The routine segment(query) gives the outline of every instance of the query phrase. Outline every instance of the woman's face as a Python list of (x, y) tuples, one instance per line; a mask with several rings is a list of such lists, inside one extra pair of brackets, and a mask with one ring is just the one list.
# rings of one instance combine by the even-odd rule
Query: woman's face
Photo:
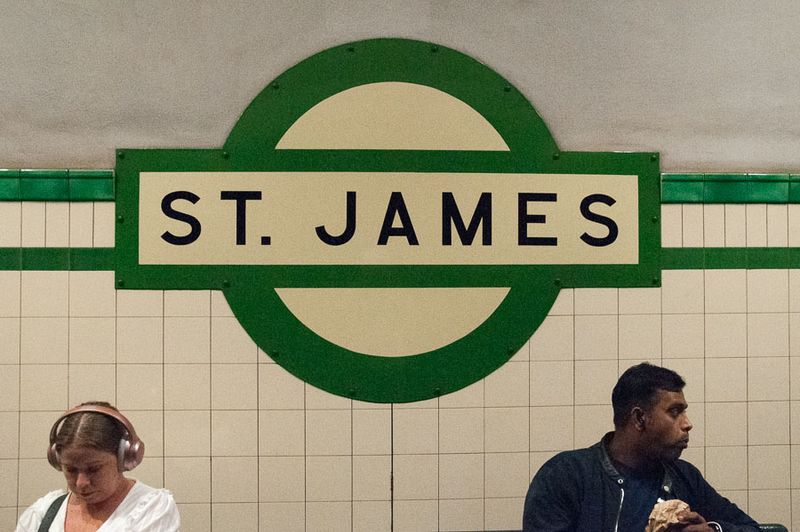
[(118, 468), (116, 454), (88, 447), (66, 447), (59, 455), (62, 469), (68, 484), (69, 489), (74, 495), (88, 504), (93, 505), (104, 502), (113, 495), (125, 479)]

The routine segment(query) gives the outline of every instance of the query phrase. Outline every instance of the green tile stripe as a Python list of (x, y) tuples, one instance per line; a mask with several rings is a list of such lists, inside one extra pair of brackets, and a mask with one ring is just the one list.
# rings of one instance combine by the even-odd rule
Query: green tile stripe
[(663, 173), (661, 177), (661, 204), (680, 203), (728, 204), (759, 203), (770, 203), (777, 204), (800, 203), (800, 175), (788, 174), (745, 174), (692, 173), (682, 174)]
[(800, 268), (800, 248), (770, 248), (761, 247), (757, 248), (661, 248), (662, 270), (691, 269), (794, 269)]
[(102, 271), (115, 269), (115, 248), (0, 248), (0, 270), (18, 270), (59, 271), (63, 270), (80, 271)]
[(114, 170), (82, 169), (0, 169), (0, 201), (113, 201), (115, 196), (114, 191)]

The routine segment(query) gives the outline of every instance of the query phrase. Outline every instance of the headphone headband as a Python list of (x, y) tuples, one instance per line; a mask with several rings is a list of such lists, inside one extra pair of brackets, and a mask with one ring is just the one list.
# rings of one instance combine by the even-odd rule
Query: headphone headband
[(62, 422), (71, 415), (79, 413), (96, 413), (110, 417), (122, 425), (126, 433), (120, 441), (117, 455), (119, 471), (128, 471), (133, 469), (142, 461), (144, 454), (144, 442), (138, 437), (132, 424), (125, 416), (116, 409), (99, 405), (81, 405), (68, 410), (59, 417), (53, 425), (50, 432), (50, 444), (47, 455), (49, 463), (58, 470), (62, 470), (55, 441)]

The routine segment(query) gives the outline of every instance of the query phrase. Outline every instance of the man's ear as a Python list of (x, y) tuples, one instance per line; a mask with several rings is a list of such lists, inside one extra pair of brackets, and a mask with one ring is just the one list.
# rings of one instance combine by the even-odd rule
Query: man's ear
[(645, 413), (641, 407), (637, 406), (632, 409), (631, 413), (631, 417), (635, 428), (640, 431), (644, 430), (646, 418)]

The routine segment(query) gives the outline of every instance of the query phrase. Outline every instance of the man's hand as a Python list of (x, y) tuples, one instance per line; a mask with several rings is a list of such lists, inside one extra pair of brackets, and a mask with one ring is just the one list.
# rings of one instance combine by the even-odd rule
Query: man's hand
[(696, 512), (686, 510), (678, 514), (679, 523), (668, 528), (668, 532), (715, 532), (715, 528), (709, 525), (703, 516)]

